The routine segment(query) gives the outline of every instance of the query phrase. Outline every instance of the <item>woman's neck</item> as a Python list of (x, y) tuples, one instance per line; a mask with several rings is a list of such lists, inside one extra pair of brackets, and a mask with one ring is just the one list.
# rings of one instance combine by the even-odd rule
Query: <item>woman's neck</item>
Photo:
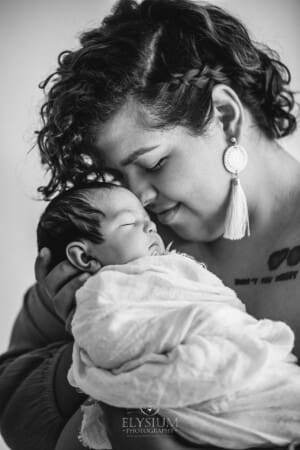
[(276, 141), (267, 139), (259, 134), (248, 139), (248, 146), (244, 145), (248, 153), (249, 161), (248, 166), (248, 170), (241, 174), (241, 183), (244, 188), (248, 202), (249, 207), (250, 221), (253, 235), (263, 235), (270, 230), (274, 230), (275, 234), (279, 233), (281, 228), (286, 229), (287, 225), (293, 226), (291, 219), (296, 219), (296, 212), (300, 211), (300, 163), (284, 150)]

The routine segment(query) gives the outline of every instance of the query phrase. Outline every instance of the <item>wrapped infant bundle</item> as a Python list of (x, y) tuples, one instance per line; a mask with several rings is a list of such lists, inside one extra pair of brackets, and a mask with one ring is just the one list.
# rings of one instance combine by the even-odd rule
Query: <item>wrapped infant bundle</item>
[[(72, 330), (75, 340), (73, 354), (73, 362), (68, 375), (69, 382), (93, 398), (118, 407), (132, 408), (157, 407), (161, 416), (176, 419), (176, 432), (191, 442), (238, 449), (266, 445), (285, 445), (300, 437), (300, 368), (291, 352), (294, 340), (293, 332), (285, 323), (268, 320), (257, 320), (245, 312), (245, 308), (234, 292), (223, 284), (220, 279), (191, 258), (174, 253), (164, 255), (143, 257), (126, 264), (106, 266), (87, 281), (77, 294), (77, 307), (72, 323)], [(96, 425), (88, 427), (83, 434), (95, 448), (109, 448), (104, 429), (99, 426), (98, 440), (92, 436)]]

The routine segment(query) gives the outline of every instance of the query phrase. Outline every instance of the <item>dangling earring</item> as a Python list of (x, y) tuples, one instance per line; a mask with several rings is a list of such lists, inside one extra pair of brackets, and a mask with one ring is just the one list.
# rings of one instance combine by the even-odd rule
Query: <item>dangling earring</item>
[(223, 158), (224, 167), (228, 172), (232, 174), (231, 186), (229, 202), (225, 220), (225, 231), (223, 237), (227, 239), (234, 240), (242, 239), (245, 235), (250, 236), (249, 216), (246, 196), (242, 187), (238, 176), (246, 167), (248, 160), (248, 156), (246, 150), (241, 146), (237, 144), (236, 138), (231, 138), (232, 145), (225, 150)]

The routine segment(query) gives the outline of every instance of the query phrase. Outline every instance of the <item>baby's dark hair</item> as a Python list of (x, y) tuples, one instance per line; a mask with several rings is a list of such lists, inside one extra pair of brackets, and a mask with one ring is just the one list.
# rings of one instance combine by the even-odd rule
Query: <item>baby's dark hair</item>
[(94, 182), (86, 183), (66, 190), (55, 197), (48, 205), (41, 217), (37, 229), (37, 242), (39, 251), (44, 247), (48, 247), (51, 251), (51, 268), (55, 266), (66, 258), (66, 247), (71, 242), (82, 239), (86, 239), (94, 243), (100, 243), (104, 240), (100, 231), (101, 219), (105, 214), (102, 210), (91, 206), (90, 201), (89, 194), (92, 190), (99, 189), (112, 189), (117, 186), (112, 183), (98, 182)]
[[(146, 125), (153, 128), (167, 128), (179, 125), (186, 127), (193, 134), (202, 133), (209, 122), (212, 112), (212, 89), (217, 84), (223, 83), (231, 87), (251, 113), (257, 125), (268, 138), (278, 138), (290, 134), (296, 127), (296, 119), (293, 113), (295, 102), (293, 93), (288, 87), (290, 80), (290, 72), (275, 52), (252, 41), (246, 29), (240, 21), (222, 9), (213, 5), (186, 0), (143, 0), (140, 4), (133, 0), (120, 0), (100, 26), (82, 34), (80, 40), (80, 48), (74, 51), (65, 51), (60, 54), (57, 71), (51, 75), (39, 86), (47, 91), (47, 98), (41, 110), (43, 125), (37, 133), (37, 140), (43, 162), (51, 173), (49, 184), (39, 189), (45, 197), (50, 197), (58, 190), (83, 181), (88, 177), (100, 177), (106, 170), (104, 163), (95, 152), (95, 132), (130, 99), (134, 100), (147, 115), (148, 121)], [(182, 78), (183, 82), (175, 84), (176, 76), (190, 74), (192, 69), (198, 70), (195, 82), (189, 83), (186, 76)]]

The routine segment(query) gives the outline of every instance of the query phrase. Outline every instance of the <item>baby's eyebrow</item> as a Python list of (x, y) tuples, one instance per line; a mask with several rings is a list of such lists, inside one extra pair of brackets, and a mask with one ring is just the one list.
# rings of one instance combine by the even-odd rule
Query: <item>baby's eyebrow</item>
[(120, 224), (120, 220), (122, 223), (122, 216), (127, 214), (131, 214), (134, 221), (139, 220), (149, 220), (149, 216), (148, 216), (147, 212), (142, 211), (144, 212), (142, 214), (139, 212), (135, 210), (129, 209), (124, 209), (116, 214), (112, 220), (118, 224)]
[(138, 149), (133, 152), (128, 156), (122, 160), (121, 159), (120, 165), (123, 167), (128, 165), (134, 162), (138, 157), (155, 149), (159, 146), (157, 144), (156, 146), (144, 147), (142, 147)]
[(136, 212), (130, 209), (122, 209), (122, 210), (116, 213), (113, 218), (113, 221), (119, 221), (122, 217), (123, 215), (130, 214), (133, 216), (137, 215), (136, 214)]

